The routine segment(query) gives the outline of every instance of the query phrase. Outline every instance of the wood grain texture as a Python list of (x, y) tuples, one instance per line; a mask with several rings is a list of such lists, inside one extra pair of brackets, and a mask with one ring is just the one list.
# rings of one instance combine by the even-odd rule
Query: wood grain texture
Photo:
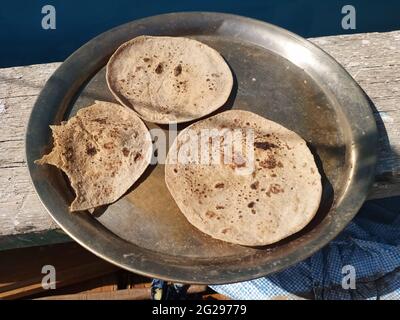
[[(143, 288), (126, 289), (104, 292), (89, 292), (77, 294), (61, 295), (51, 296), (39, 298), (35, 300), (151, 300), (151, 291), (150, 287), (141, 287)], [(203, 285), (190, 285), (187, 291), (188, 295), (203, 293), (207, 291), (207, 286)]]
[[(0, 69), (0, 250), (5, 247), (16, 246), (28, 246), (33, 245), (35, 241), (24, 241), (26, 235), (32, 239), (32, 234), (53, 230), (57, 228), (40, 203), (31, 185), (26, 166), (24, 152), (24, 137), (26, 125), (30, 112), (38, 94), (48, 78), (60, 63), (46, 64)], [(369, 198), (381, 198), (400, 194), (400, 109), (398, 105), (400, 98), (400, 31), (385, 33), (377, 33), (324, 37), (310, 39), (341, 63), (356, 80), (368, 95), (374, 104), (374, 111), (380, 134), (379, 157), (376, 180), (370, 194)], [(48, 242), (55, 241), (49, 237)], [(14, 237), (12, 242), (9, 237)]]
[(376, 180), (369, 196), (370, 199), (400, 195), (400, 109), (399, 105), (400, 99), (400, 31), (385, 33), (372, 33), (315, 38), (310, 40), (335, 58), (352, 76), (359, 84), (372, 101), (374, 105), (374, 113), (380, 135), (379, 140), (379, 150)]
[(9, 250), (0, 252), (0, 261), (5, 263), (0, 263), (0, 299), (13, 299), (47, 291), (42, 288), (42, 280), (46, 273), (42, 273), (43, 266), (50, 265), (54, 267), (56, 272), (56, 277), (55, 281), (56, 288), (60, 288), (116, 272), (118, 268), (91, 253), (75, 243), (67, 243), (50, 246)]
[[(34, 245), (43, 244), (42, 233), (49, 235), (48, 231), (58, 227), (49, 216), (41, 204), (33, 188), (27, 169), (25, 160), (24, 139), (27, 122), (34, 103), (40, 91), (49, 77), (53, 73), (60, 63), (49, 64), (0, 69), (0, 250)], [(55, 243), (68, 239), (66, 236), (50, 236), (47, 243)]]

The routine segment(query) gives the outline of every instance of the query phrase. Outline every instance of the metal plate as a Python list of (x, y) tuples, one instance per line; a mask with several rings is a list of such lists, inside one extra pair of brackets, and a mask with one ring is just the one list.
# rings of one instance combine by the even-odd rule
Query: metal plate
[[(72, 238), (97, 255), (121, 267), (140, 274), (182, 282), (214, 284), (248, 280), (278, 271), (306, 258), (332, 240), (354, 216), (364, 201), (373, 177), (376, 160), (377, 130), (367, 97), (345, 70), (327, 54), (309, 42), (287, 31), (263, 22), (237, 16), (215, 13), (176, 13), (147, 18), (126, 24), (111, 30), (93, 39), (70, 56), (49, 79), (34, 106), (27, 130), (26, 143), (27, 162), (34, 185), (43, 203), (53, 218)], [(231, 108), (249, 110), (275, 121), (298, 133), (307, 140), (323, 175), (323, 197), (320, 208), (314, 220), (302, 231), (274, 245), (255, 248), (235, 245), (212, 239), (191, 226), (180, 212), (165, 186), (162, 165), (149, 167), (138, 183), (120, 200), (94, 215), (88, 213), (72, 214), (67, 211), (73, 196), (69, 184), (59, 170), (51, 166), (37, 166), (33, 162), (51, 149), (52, 141), (49, 126), (68, 118), (78, 110), (96, 100), (114, 101), (105, 83), (104, 67), (113, 51), (123, 42), (142, 34), (152, 35), (188, 36), (206, 43), (220, 52), (233, 70), (235, 77), (235, 87), (227, 104), (217, 112)], [(157, 126), (147, 123), (150, 128)]]

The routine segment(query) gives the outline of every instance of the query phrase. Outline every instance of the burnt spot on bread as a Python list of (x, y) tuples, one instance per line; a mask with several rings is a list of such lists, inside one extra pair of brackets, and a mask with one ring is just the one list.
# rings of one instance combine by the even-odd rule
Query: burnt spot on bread
[(107, 122), (105, 118), (95, 118), (97, 119), (93, 119), (92, 121), (102, 124), (106, 124)]
[(140, 152), (137, 152), (134, 157), (134, 162), (135, 162), (141, 158), (142, 156)]
[(182, 67), (180, 63), (179, 65), (177, 65), (174, 69), (174, 74), (175, 76), (179, 76), (182, 72)]
[(256, 182), (253, 182), (250, 186), (251, 189), (256, 190), (258, 189), (259, 185), (259, 181), (254, 181)]
[(249, 203), (248, 206), (249, 208), (253, 208), (255, 204), (255, 202), (253, 201)]
[(163, 72), (163, 67), (162, 63), (159, 63), (156, 68), (155, 71), (155, 73), (160, 74)]
[(125, 146), (122, 150), (123, 155), (126, 157), (129, 155), (130, 152)]
[(176, 168), (175, 168), (172, 170), (176, 173), (178, 173), (178, 169)]
[(107, 142), (109, 143), (106, 143), (102, 146), (106, 149), (112, 149), (114, 145), (113, 142)]
[(224, 209), (225, 207), (221, 205), (217, 205), (216, 208), (218, 210)]
[(231, 229), (230, 228), (226, 228), (221, 231), (223, 234), (229, 233), (227, 232)]
[(94, 156), (97, 152), (96, 148), (93, 146), (88, 144), (86, 147), (86, 153), (90, 156)]
[(205, 215), (207, 215), (205, 216), (211, 219), (217, 216), (217, 214), (215, 212), (211, 211), (207, 211)]
[(256, 214), (256, 210), (254, 209), (251, 210), (252, 214)]
[(113, 191), (111, 187), (105, 187), (104, 190), (104, 194), (107, 196), (109, 196), (112, 192)]
[(283, 168), (283, 163), (280, 161), (276, 161), (275, 157), (273, 155), (269, 155), (266, 159), (260, 162), (260, 166), (263, 168), (269, 169), (273, 169), (277, 167), (282, 168)]
[(265, 150), (269, 150), (273, 148), (277, 148), (277, 146), (276, 144), (265, 141), (263, 142), (254, 142), (254, 146), (259, 149)]
[(114, 128), (112, 128), (109, 132), (109, 136), (112, 138), (117, 138), (118, 136), (118, 129)]
[(289, 147), (289, 146), (285, 141), (285, 145), (288, 150), (291, 150), (293, 148)]
[(271, 184), (269, 188), (269, 192), (274, 194), (283, 193), (284, 191), (284, 190), (281, 186), (280, 184)]
[(146, 57), (144, 58), (143, 59), (144, 62), (149, 62), (150, 60), (151, 59)]
[(277, 162), (275, 158), (271, 155), (269, 155), (266, 159), (260, 162), (260, 166), (264, 168), (270, 169), (274, 169), (277, 165)]
[(216, 183), (214, 187), (218, 189), (224, 188), (224, 183), (217, 183), (217, 185)]

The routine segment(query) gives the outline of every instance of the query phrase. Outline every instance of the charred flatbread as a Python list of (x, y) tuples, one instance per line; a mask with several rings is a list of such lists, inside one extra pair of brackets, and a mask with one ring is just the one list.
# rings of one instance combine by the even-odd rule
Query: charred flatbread
[(152, 146), (149, 132), (143, 122), (133, 111), (120, 105), (107, 102), (96, 101), (94, 104), (78, 111), (76, 115), (67, 121), (51, 127), (54, 143), (52, 151), (34, 163), (41, 164), (51, 164), (63, 170), (69, 179), (76, 196), (70, 207), (70, 211), (78, 211), (90, 209), (113, 202), (123, 195), (142, 174), (150, 162)]
[[(297, 134), (274, 122), (250, 112), (238, 110), (224, 112), (191, 125), (180, 133), (170, 148), (166, 161), (165, 172), (165, 180), (170, 193), (189, 222), (203, 232), (214, 238), (241, 245), (256, 246), (271, 244), (296, 233), (307, 225), (315, 215), (319, 206), (322, 191), (321, 178), (313, 156), (304, 140)], [(239, 138), (234, 132), (242, 133)], [(229, 143), (233, 147), (229, 153)], [(215, 130), (209, 137), (210, 130)]]
[(109, 88), (118, 101), (136, 111), (139, 116), (148, 121), (163, 124), (184, 122), (200, 118), (214, 111), (220, 107), (227, 101), (233, 86), (233, 77), (229, 67), (221, 55), (214, 49), (196, 40), (180, 37), (162, 37), (140, 36), (121, 45), (110, 59), (107, 65), (107, 73), (106, 77)]

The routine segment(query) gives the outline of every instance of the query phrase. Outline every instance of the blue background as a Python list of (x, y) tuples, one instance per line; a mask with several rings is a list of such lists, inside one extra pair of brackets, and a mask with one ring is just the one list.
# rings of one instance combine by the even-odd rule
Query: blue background
[[(144, 17), (168, 12), (185, 11), (210, 11), (234, 13), (259, 19), (275, 24), (306, 37), (376, 31), (386, 31), (400, 29), (400, 0), (379, 1), (375, 0), (279, 0), (188, 0), (184, 1), (172, 0), (150, 0), (146, 1), (130, 0), (110, 1), (44, 0), (17, 0), (15, 1), (1, 1), (0, 6), (0, 67), (57, 61), (61, 61), (87, 41), (100, 33), (120, 24)], [(341, 9), (345, 4), (351, 4), (356, 8), (357, 20), (357, 30), (342, 30), (341, 25), (342, 16)], [(44, 30), (41, 26), (42, 15), (41, 10), (46, 3), (56, 7), (56, 30)]]

